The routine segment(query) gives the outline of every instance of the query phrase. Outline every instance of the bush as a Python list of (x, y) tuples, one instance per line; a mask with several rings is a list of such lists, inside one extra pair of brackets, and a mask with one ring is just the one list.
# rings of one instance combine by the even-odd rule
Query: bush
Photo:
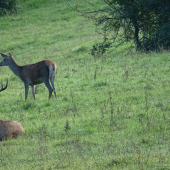
[(17, 0), (0, 0), (0, 16), (2, 16), (17, 12)]
[(93, 20), (97, 28), (99, 33), (103, 36), (103, 41), (93, 46), (92, 55), (96, 56), (100, 56), (104, 54), (108, 49), (113, 50), (119, 46), (127, 44), (128, 42), (133, 43), (132, 47), (135, 46), (136, 50), (147, 51), (160, 51), (160, 49), (170, 50), (170, 35), (169, 31), (170, 27), (170, 22), (169, 18), (170, 14), (170, 2), (166, 0), (127, 0), (129, 1), (121, 0), (103, 0), (106, 5), (103, 7), (98, 8), (90, 3), (89, 4), (90, 8), (86, 11), (80, 11), (84, 16)]

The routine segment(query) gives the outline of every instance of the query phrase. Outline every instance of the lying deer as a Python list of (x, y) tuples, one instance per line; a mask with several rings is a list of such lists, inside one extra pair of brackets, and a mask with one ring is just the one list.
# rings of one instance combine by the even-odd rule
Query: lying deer
[[(15, 121), (6, 121), (0, 120), (0, 141), (4, 140), (4, 139), (16, 137), (20, 134), (24, 132), (24, 128), (21, 125), (21, 124)], [(1, 86), (0, 92), (6, 89), (8, 85), (8, 81), (7, 79), (7, 83), (5, 87), (3, 87), (3, 83), (1, 80), (1, 82), (2, 88)]]
[[(44, 60), (34, 64), (24, 65), (26, 66), (20, 66), (16, 64), (11, 53), (9, 53), (9, 56), (8, 56), (4, 54), (0, 53), (1, 55), (4, 59), (0, 62), (0, 66), (9, 66), (13, 73), (21, 79), (25, 86), (25, 100), (27, 99), (29, 87), (30, 85), (32, 88), (32, 93), (35, 100), (35, 85), (42, 83), (44, 83), (48, 89), (49, 91), (49, 100), (51, 97), (53, 91), (54, 93), (56, 98), (56, 93), (54, 85), (54, 80), (56, 72), (56, 64), (53, 62), (49, 60)], [(51, 81), (51, 85), (50, 84)], [(52, 85), (52, 87), (50, 86)]]
[(21, 124), (15, 121), (6, 121), (0, 120), (0, 141), (4, 140), (8, 138), (16, 138), (19, 134), (24, 133), (24, 129), (21, 125)]

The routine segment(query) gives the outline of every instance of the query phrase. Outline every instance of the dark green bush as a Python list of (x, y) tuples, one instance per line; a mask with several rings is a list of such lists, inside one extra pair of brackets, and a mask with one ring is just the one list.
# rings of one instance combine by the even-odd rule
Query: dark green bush
[(136, 46), (136, 50), (147, 51), (159, 51), (162, 49), (169, 50), (170, 48), (170, 5), (170, 1), (164, 0), (106, 0), (102, 0), (105, 2), (106, 6), (98, 8), (93, 5), (89, 4), (90, 8), (86, 11), (80, 11), (84, 16), (89, 18), (93, 20), (97, 28), (99, 33), (103, 36), (103, 41), (94, 45), (92, 51), (92, 55), (97, 56), (102, 56), (109, 48), (111, 51), (116, 48), (129, 42), (134, 45), (132, 47)]
[(0, 16), (2, 16), (17, 12), (17, 0), (0, 0)]

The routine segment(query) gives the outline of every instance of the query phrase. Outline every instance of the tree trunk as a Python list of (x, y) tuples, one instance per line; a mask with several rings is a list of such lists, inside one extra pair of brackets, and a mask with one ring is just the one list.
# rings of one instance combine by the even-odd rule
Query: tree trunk
[(140, 44), (138, 36), (139, 30), (139, 29), (136, 25), (135, 27), (134, 39), (136, 46), (136, 47), (137, 50), (141, 49), (141, 42)]

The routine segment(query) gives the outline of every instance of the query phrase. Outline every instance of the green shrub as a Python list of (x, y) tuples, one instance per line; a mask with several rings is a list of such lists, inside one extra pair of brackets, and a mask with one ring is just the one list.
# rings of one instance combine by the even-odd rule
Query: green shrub
[(0, 16), (2, 16), (7, 15), (12, 13), (17, 12), (17, 0), (0, 0)]

